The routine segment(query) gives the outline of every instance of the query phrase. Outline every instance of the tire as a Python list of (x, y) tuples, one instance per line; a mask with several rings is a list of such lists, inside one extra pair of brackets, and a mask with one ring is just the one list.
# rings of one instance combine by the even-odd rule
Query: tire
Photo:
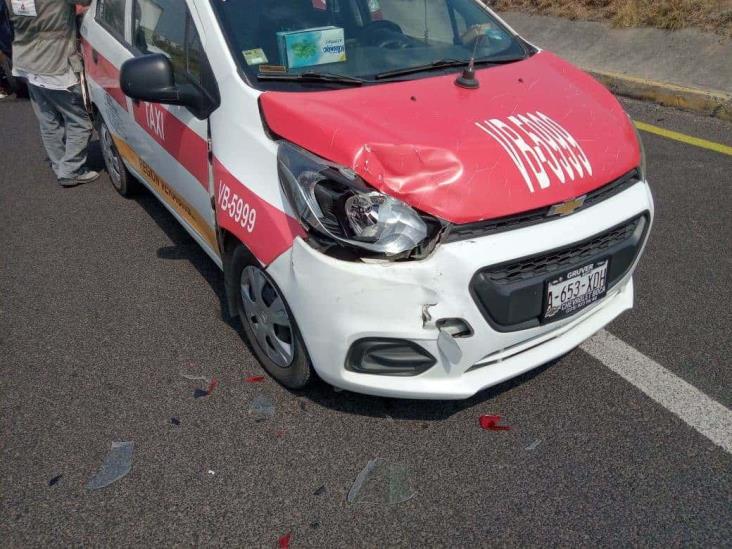
[(136, 193), (139, 189), (139, 183), (128, 171), (114, 143), (111, 133), (100, 116), (99, 119), (98, 129), (100, 145), (106, 169), (113, 186), (121, 196), (128, 197)]
[(266, 371), (287, 389), (301, 389), (310, 383), (315, 376), (303, 340), (291, 311), (282, 293), (270, 276), (257, 263), (243, 245), (238, 245), (233, 252), (231, 263), (233, 279), (237, 281), (238, 294), (236, 300), (241, 326), (241, 333)]

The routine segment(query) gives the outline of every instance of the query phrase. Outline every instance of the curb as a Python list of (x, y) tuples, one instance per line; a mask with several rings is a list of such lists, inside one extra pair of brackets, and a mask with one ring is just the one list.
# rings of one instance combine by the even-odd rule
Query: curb
[(651, 101), (666, 106), (697, 112), (712, 117), (732, 122), (732, 95), (723, 92), (691, 88), (660, 82), (651, 81), (622, 74), (603, 72), (590, 69), (585, 70), (616, 94), (642, 100)]

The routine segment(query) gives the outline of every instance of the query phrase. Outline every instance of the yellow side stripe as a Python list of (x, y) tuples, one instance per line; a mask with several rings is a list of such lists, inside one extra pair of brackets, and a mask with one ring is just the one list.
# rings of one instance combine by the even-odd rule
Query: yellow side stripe
[(732, 156), (732, 147), (703, 139), (690, 136), (641, 122), (634, 121), (636, 127), (640, 130), (684, 143), (720, 153)]
[(208, 244), (212, 249), (218, 253), (218, 246), (215, 234), (208, 224), (195, 209), (188, 204), (181, 196), (146, 163), (142, 160), (124, 140), (117, 136), (113, 136), (115, 146), (122, 157), (134, 167), (145, 178), (147, 182), (155, 188), (161, 198), (181, 216)]

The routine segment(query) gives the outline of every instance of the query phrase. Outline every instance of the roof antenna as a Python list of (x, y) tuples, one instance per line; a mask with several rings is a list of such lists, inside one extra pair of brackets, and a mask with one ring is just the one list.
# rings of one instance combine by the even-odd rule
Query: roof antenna
[(476, 38), (474, 47), (468, 66), (463, 71), (461, 75), (455, 80), (455, 84), (459, 87), (470, 89), (476, 89), (480, 87), (480, 82), (476, 79), (474, 66), (477, 50), (485, 35), (484, 33)]

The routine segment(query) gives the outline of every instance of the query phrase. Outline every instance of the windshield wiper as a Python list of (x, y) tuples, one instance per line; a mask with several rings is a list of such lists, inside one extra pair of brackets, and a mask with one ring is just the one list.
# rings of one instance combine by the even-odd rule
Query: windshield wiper
[(260, 80), (285, 81), (296, 81), (323, 82), (358, 86), (363, 85), (366, 81), (360, 78), (328, 72), (310, 71), (305, 71), (300, 73), (276, 72), (259, 72), (256, 77)]
[[(376, 74), (374, 78), (378, 80), (397, 76), (442, 69), (453, 67), (464, 67), (470, 65), (470, 60), (445, 59), (441, 59), (425, 65), (396, 69)], [(474, 62), (475, 65), (494, 65), (507, 64), (523, 60), (526, 58), (522, 56), (520, 57), (496, 58), (488, 58), (476, 59)]]

